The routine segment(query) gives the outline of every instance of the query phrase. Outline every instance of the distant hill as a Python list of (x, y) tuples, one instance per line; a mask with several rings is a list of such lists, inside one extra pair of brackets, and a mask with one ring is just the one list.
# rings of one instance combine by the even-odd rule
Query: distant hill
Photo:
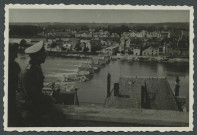
[(102, 29), (102, 30), (107, 31), (111, 34), (114, 33), (118, 33), (116, 34), (120, 35), (124, 32), (128, 32), (130, 30), (139, 31), (137, 32), (144, 30), (149, 32), (159, 30), (159, 31), (166, 30), (176, 30), (181, 31), (179, 30), (184, 30), (188, 31), (189, 29), (189, 23), (62, 23), (54, 22), (56, 23), (51, 23), (45, 22), (47, 23), (10, 23), (9, 30), (10, 28), (9, 35), (10, 33), (10, 37), (35, 37), (39, 36), (38, 34), (42, 32), (48, 32), (56, 30), (63, 32), (68, 31), (66, 30), (70, 29), (78, 31), (88, 31), (90, 27), (95, 29), (95, 32), (97, 32)]
[(110, 27), (119, 27), (123, 25), (129, 27), (129, 28), (141, 26), (142, 27), (150, 27), (152, 26), (161, 28), (162, 27), (174, 28), (178, 28), (189, 29), (189, 23), (172, 22), (160, 23), (61, 23), (57, 22), (49, 23), (51, 22), (47, 22), (45, 23), (10, 23), (10, 25), (25, 25), (42, 26), (64, 26), (71, 27), (82, 26), (86, 26), (90, 28), (103, 27), (105, 28)]

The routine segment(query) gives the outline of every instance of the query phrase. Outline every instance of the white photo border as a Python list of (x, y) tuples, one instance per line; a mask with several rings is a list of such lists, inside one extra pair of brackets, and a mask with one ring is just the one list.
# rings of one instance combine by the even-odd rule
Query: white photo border
[[(35, 131), (39, 132), (44, 131), (44, 132), (51, 131), (56, 131), (71, 132), (75, 131), (77, 132), (82, 131), (89, 132), (87, 131), (102, 132), (106, 132), (108, 131), (117, 132), (121, 131), (126, 132), (131, 132), (136, 131), (140, 132), (153, 131), (166, 132), (173, 131), (184, 132), (193, 131), (193, 121), (194, 121), (193, 117), (194, 91), (194, 81), (193, 77), (194, 73), (194, 57), (193, 59), (194, 53), (194, 46), (193, 42), (194, 36), (194, 27), (193, 23), (194, 19), (194, 11), (193, 6), (165, 6), (159, 5), (155, 6), (153, 5), (149, 6), (145, 5), (141, 6), (137, 5), (138, 6), (124, 5), (72, 5), (56, 4), (52, 5), (40, 4), (7, 4), (9, 5), (5, 5), (5, 18), (4, 45), (4, 54), (5, 58), (4, 63), (4, 92), (5, 94), (3, 99), (4, 103), (4, 115), (3, 117), (4, 121), (3, 125), (5, 131), (16, 131), (20, 132), (29, 131)], [(190, 33), (189, 40), (190, 45), (189, 50), (189, 84), (189, 127), (8, 127), (7, 122), (8, 114), (7, 116), (8, 110), (8, 103), (7, 99), (8, 95), (8, 53), (9, 31), (8, 33), (9, 27), (9, 9), (102, 9), (111, 10), (109, 9), (118, 10), (172, 10), (189, 10), (190, 17), (189, 28), (189, 35)]]

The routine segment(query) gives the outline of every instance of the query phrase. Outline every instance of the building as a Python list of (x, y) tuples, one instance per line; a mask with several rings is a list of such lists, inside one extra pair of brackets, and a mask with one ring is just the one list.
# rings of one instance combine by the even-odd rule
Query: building
[(71, 41), (63, 41), (63, 43), (62, 47), (67, 50), (72, 50), (72, 45)]
[(146, 48), (142, 51), (142, 55), (145, 56), (155, 56), (159, 55), (159, 47), (155, 47), (151, 46), (147, 48)]
[(86, 46), (88, 48), (88, 52), (91, 52), (91, 44), (90, 40), (80, 40), (80, 43), (82, 47), (82, 49), (83, 51)]
[(110, 107), (132, 108), (142, 108), (146, 109), (163, 110), (168, 110), (179, 111), (179, 108), (176, 101), (176, 97), (173, 94), (168, 81), (164, 78), (153, 77), (149, 78), (128, 77), (124, 76), (126, 77), (120, 77), (119, 82), (114, 84), (114, 94), (111, 94), (105, 103), (105, 106)]
[(61, 52), (62, 51), (61, 47), (57, 46), (56, 47), (48, 49), (47, 48), (48, 51), (57, 52)]
[(79, 33), (75, 33), (75, 37), (77, 38), (81, 37), (81, 34)]
[(92, 36), (92, 32), (83, 32), (82, 34), (81, 32), (81, 37), (87, 38), (91, 38)]
[(45, 46), (45, 49), (48, 51), (50, 51), (51, 45), (53, 43), (53, 39), (49, 39), (45, 42), (44, 41)]
[(145, 37), (145, 31), (140, 31), (142, 32), (136, 32), (136, 37), (141, 38)]
[(113, 33), (112, 32), (111, 37), (115, 38), (119, 38), (120, 37), (117, 33)]
[(131, 30), (128, 32), (124, 32), (122, 35), (122, 37), (129, 38), (142, 38), (146, 36), (146, 31), (142, 30), (141, 32), (131, 31)]
[(93, 33), (93, 37), (98, 38), (99, 37), (99, 33), (98, 32), (94, 32), (96, 33)]
[(82, 37), (83, 38), (91, 38), (93, 35), (93, 33), (88, 31), (81, 31), (79, 32), (74, 34), (76, 38)]
[(161, 36), (160, 32), (156, 31), (152, 31), (154, 32), (150, 32), (146, 34), (146, 37), (149, 38), (160, 38)]
[(113, 41), (111, 41), (111, 45), (115, 46), (119, 46), (119, 42)]
[(121, 36), (121, 37), (128, 38), (130, 37), (130, 32), (124, 32)]
[(138, 47), (136, 48), (134, 48), (133, 51), (133, 55), (140, 56), (141, 49)]
[(130, 32), (130, 37), (132, 38), (136, 37), (136, 36), (135, 32), (131, 31), (133, 32)]
[(172, 46), (171, 48), (169, 44), (165, 44), (165, 45), (159, 47), (159, 55), (163, 55), (164, 56), (173, 54), (172, 53)]
[(112, 46), (105, 48), (105, 50), (106, 54), (110, 55), (114, 55), (117, 51), (118, 49), (118, 45), (114, 46)]
[[(151, 38), (161, 38), (161, 34), (159, 31), (148, 32), (144, 30), (140, 31), (141, 32), (132, 31), (130, 30), (129, 32), (125, 32), (120, 36), (127, 38), (146, 38), (144, 37)], [(170, 37), (170, 32), (161, 32), (164, 34), (162, 36), (165, 37), (165, 36)]]
[(98, 35), (99, 33), (99, 37), (108, 37), (109, 36), (109, 32), (107, 31), (99, 30)]
[(103, 40), (100, 40), (101, 45), (105, 46), (106, 44), (107, 46), (107, 41)]
[[(69, 32), (57, 32), (56, 30), (55, 34), (56, 36), (61, 37), (71, 37), (71, 33)], [(52, 33), (52, 35), (53, 35), (53, 34)]]
[(161, 38), (170, 38), (171, 37), (171, 33), (168, 31), (161, 31)]

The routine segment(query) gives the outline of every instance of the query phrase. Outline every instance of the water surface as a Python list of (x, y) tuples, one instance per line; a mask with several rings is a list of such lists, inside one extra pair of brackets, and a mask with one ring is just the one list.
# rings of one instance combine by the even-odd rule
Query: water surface
[[(119, 60), (115, 61), (112, 61), (104, 67), (97, 73), (95, 73), (93, 78), (89, 81), (85, 82), (79, 82), (75, 84), (79, 89), (78, 93), (78, 97), (80, 102), (96, 103), (104, 103), (106, 98), (107, 90), (107, 74), (110, 73), (111, 75), (111, 88), (114, 83), (119, 81), (119, 77), (124, 76), (150, 77), (166, 77), (169, 82), (172, 89), (174, 89), (176, 76), (179, 75), (180, 79), (180, 96), (185, 96), (187, 99), (187, 106), (188, 108), (189, 86), (189, 64), (179, 63), (173, 63), (141, 62), (137, 61), (129, 62), (126, 60)], [(43, 72), (45, 76), (45, 82), (50, 82), (54, 81), (55, 82), (63, 80), (63, 74), (72, 74), (77, 72), (77, 67), (82, 63), (88, 61), (84, 59), (65, 58), (57, 57), (47, 57), (46, 62), (42, 66)], [(23, 57), (19, 56), (16, 60), (20, 63), (19, 64), (23, 70), (28, 63), (29, 57)]]

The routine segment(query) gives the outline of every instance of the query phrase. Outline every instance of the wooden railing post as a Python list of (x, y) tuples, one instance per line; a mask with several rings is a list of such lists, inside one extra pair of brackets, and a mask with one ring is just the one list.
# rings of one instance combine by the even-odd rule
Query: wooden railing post
[(114, 83), (114, 96), (119, 96), (119, 83)]
[(175, 96), (179, 96), (179, 91), (180, 85), (179, 84), (180, 80), (178, 75), (176, 79), (175, 90)]
[(110, 87), (111, 77), (110, 73), (108, 73), (107, 78), (107, 97), (111, 96), (110, 95)]

